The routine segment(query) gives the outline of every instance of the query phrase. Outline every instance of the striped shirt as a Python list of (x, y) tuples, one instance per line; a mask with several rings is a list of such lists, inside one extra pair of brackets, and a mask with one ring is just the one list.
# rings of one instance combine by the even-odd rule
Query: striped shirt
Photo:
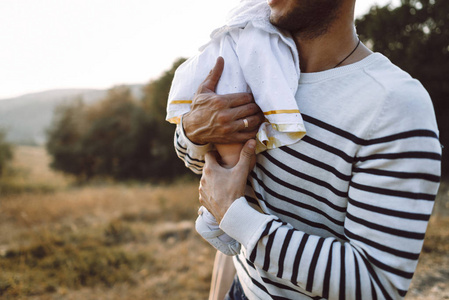
[[(246, 196), (239, 199), (229, 208), (220, 225), (223, 230), (242, 244), (242, 252), (233, 259), (245, 293), (249, 299), (402, 299), (406, 294), (416, 267), (440, 180), (441, 150), (433, 108), (430, 98), (420, 83), (395, 66), (381, 54), (375, 53), (354, 64), (322, 72), (302, 74), (296, 98), (306, 125), (307, 135), (297, 144), (266, 151), (257, 156), (257, 164), (249, 175)], [(200, 146), (192, 144), (184, 135), (182, 127), (178, 126), (175, 135), (175, 148), (180, 158), (196, 173), (200, 173), (204, 164), (204, 154), (211, 149), (210, 145)]]

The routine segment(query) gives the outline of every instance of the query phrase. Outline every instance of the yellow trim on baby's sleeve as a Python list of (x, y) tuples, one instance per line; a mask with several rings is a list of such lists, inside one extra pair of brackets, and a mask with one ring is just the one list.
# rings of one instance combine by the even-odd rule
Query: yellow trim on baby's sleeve
[(192, 100), (174, 100), (169, 103), (170, 105), (173, 104), (191, 104), (192, 102)]
[(300, 111), (296, 109), (292, 109), (290, 110), (275, 110), (264, 112), (264, 115), (278, 114), (291, 113), (300, 113)]
[(169, 122), (173, 124), (179, 124), (181, 120), (181, 117), (177, 116), (179, 117), (174, 117), (167, 120)]

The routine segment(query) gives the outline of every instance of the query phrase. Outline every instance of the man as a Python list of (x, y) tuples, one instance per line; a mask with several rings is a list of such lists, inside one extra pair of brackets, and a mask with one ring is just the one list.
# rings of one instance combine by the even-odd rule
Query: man
[[(233, 259), (238, 277), (228, 297), (239, 299), (400, 299), (405, 296), (415, 269), (439, 183), (441, 151), (433, 108), (428, 95), (418, 82), (392, 64), (381, 54), (373, 53), (359, 42), (353, 26), (355, 0), (268, 0), (271, 10), (270, 20), (273, 24), (291, 33), (297, 45), (302, 73), (296, 98), (306, 124), (307, 136), (294, 145), (266, 151), (258, 155), (256, 166), (252, 167), (255, 141), (251, 139), (262, 117), (248, 94), (216, 95), (214, 91), (224, 65), (221, 59), (199, 89), (190, 112), (186, 113), (176, 131), (175, 148), (188, 167), (203, 174), (200, 186), (200, 202), (215, 216), (222, 230), (242, 244), (242, 252)], [(223, 168), (217, 162), (216, 154), (209, 152), (211, 143), (246, 142), (239, 163), (232, 169)]]

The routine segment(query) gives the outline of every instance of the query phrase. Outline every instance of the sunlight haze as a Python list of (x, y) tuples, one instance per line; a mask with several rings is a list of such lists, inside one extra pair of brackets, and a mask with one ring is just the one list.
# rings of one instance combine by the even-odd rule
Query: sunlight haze
[[(207, 42), (210, 31), (224, 23), (226, 14), (239, 0), (213, 1), (207, 0), (173, 1), (125, 0), (108, 1), (104, 0), (1, 0), (0, 8), (0, 99), (51, 89), (72, 88), (107, 88), (119, 84), (147, 83), (151, 78), (156, 78), (165, 70), (169, 69), (177, 57), (188, 57), (196, 53), (198, 47)], [(367, 12), (370, 6), (376, 3), (383, 5), (391, 2), (387, 0), (358, 0), (355, 14), (359, 16)]]

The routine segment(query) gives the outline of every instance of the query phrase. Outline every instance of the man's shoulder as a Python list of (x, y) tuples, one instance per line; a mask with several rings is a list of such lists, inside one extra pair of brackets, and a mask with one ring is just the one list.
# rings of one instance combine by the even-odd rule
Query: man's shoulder
[(427, 105), (431, 104), (430, 96), (422, 84), (408, 73), (397, 66), (384, 56), (378, 53), (376, 62), (365, 68), (365, 72), (375, 81), (384, 92), (384, 96), (391, 101), (393, 101), (398, 105)]
[(408, 73), (394, 64), (384, 56), (379, 56), (378, 62), (366, 68), (365, 71), (378, 85), (382, 89), (384, 97), (381, 112), (382, 119), (404, 123), (411, 127), (432, 129), (430, 130), (436, 130), (435, 114), (432, 102), (428, 93), (422, 84)]

